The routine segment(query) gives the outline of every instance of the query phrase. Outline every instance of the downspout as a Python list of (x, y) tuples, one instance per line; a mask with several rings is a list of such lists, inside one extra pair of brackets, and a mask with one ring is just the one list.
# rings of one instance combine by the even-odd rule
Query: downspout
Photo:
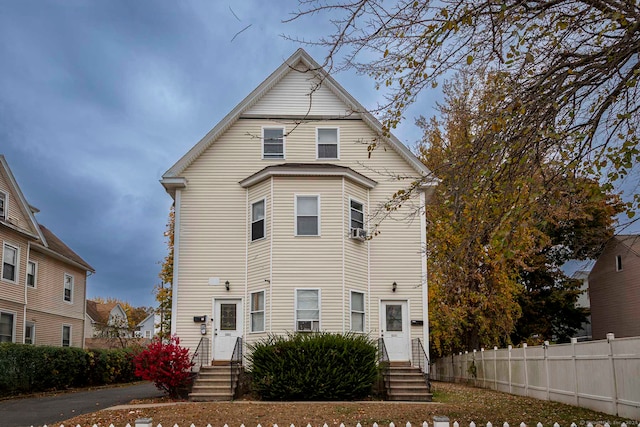
[(178, 284), (179, 270), (179, 261), (181, 214), (181, 190), (177, 188), (175, 192), (174, 225), (174, 248), (173, 271), (172, 296), (171, 317), (171, 335), (176, 335), (177, 325)]

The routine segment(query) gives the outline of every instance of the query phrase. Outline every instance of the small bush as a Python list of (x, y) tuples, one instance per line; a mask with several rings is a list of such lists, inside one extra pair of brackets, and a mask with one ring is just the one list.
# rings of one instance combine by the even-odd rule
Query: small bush
[(273, 336), (250, 346), (250, 359), (252, 366), (253, 388), (264, 400), (350, 400), (365, 397), (370, 393), (377, 376), (377, 347), (368, 337), (356, 334), (346, 334), (316, 333), (314, 334), (291, 334), (285, 337)]
[(145, 380), (152, 381), (158, 389), (162, 390), (171, 397), (178, 397), (181, 390), (190, 385), (191, 379), (191, 374), (190, 370), (193, 365), (189, 356), (189, 349), (179, 346), (179, 338), (174, 336), (167, 344), (158, 339), (154, 339), (151, 344), (134, 359), (135, 369), (135, 374)]
[(139, 349), (112, 349), (108, 350), (91, 350), (86, 352), (87, 364), (87, 370), (86, 375), (87, 385), (97, 385), (130, 382), (136, 381), (135, 368), (133, 360), (140, 351)]

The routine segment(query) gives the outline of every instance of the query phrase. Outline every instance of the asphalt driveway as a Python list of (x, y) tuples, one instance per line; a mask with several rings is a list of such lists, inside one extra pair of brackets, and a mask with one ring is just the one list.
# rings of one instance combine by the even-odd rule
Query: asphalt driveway
[(113, 406), (127, 403), (134, 399), (141, 399), (161, 396), (162, 394), (153, 384), (144, 382), (133, 385), (84, 391), (68, 392), (41, 397), (21, 398), (0, 401), (0, 427), (21, 427), (40, 426), (65, 420), (78, 415), (93, 412)]

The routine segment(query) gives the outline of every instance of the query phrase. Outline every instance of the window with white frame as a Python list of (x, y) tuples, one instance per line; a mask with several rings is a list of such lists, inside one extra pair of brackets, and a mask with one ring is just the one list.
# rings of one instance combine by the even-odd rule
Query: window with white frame
[(18, 257), (18, 248), (11, 245), (5, 243), (3, 247), (2, 274), (2, 279), (8, 281), (15, 282), (17, 277)]
[(355, 291), (351, 291), (351, 330), (357, 332), (364, 332), (365, 322), (365, 306), (364, 293)]
[(150, 330), (146, 330), (145, 333), (145, 338), (151, 338), (151, 332)]
[(320, 291), (317, 289), (298, 289), (296, 292), (296, 310), (295, 314), (296, 318), (296, 331), (303, 332), (316, 332), (320, 330)]
[(284, 145), (285, 141), (284, 132), (284, 128), (263, 128), (263, 159), (284, 159), (285, 157)]
[(35, 344), (35, 324), (32, 322), (26, 322), (25, 325), (25, 338), (24, 343), (27, 344), (31, 344), (31, 345)]
[(355, 200), (351, 199), (350, 202), (350, 229), (364, 229), (364, 213), (363, 204)]
[(7, 219), (8, 213), (8, 198), (7, 194), (1, 191), (0, 192), (0, 220), (4, 221)]
[(72, 302), (73, 300), (74, 277), (73, 276), (69, 274), (65, 274), (64, 277), (64, 301), (68, 302)]
[(7, 312), (0, 312), (0, 343), (5, 342), (15, 342), (14, 336), (15, 332), (15, 314)]
[(317, 159), (339, 159), (339, 135), (338, 128), (317, 128)]
[(63, 347), (67, 347), (71, 346), (71, 326), (69, 325), (63, 325), (62, 328), (62, 345)]
[(37, 265), (36, 262), (32, 261), (28, 261), (27, 268), (27, 275), (26, 282), (27, 286), (35, 288), (36, 286)]
[(251, 204), (251, 241), (259, 240), (265, 237), (266, 233), (265, 206), (265, 199)]
[(296, 196), (296, 213), (295, 234), (299, 236), (316, 236), (320, 235), (319, 196)]
[(250, 308), (251, 322), (251, 332), (265, 332), (265, 291), (260, 291), (251, 293), (251, 304)]

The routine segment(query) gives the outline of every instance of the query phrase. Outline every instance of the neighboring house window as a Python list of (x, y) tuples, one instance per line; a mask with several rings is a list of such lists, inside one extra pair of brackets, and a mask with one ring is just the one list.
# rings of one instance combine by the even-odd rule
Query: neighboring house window
[(3, 258), (2, 279), (13, 282), (16, 282), (18, 259), (18, 249), (15, 247), (4, 243)]
[(264, 238), (266, 234), (265, 207), (265, 200), (263, 200), (256, 202), (252, 204), (251, 219), (251, 240), (253, 241)]
[(284, 146), (284, 128), (263, 128), (263, 159), (284, 159), (285, 155)]
[(363, 204), (354, 200), (350, 200), (350, 228), (353, 229), (357, 228), (364, 229), (364, 215)]
[(71, 346), (71, 326), (69, 325), (63, 325), (62, 328), (62, 345), (63, 347), (67, 347)]
[(27, 268), (27, 286), (35, 288), (36, 286), (36, 280), (37, 264), (33, 261), (28, 261)]
[(147, 330), (146, 332), (145, 330), (145, 338), (151, 338), (151, 331)]
[(71, 302), (72, 302), (73, 289), (74, 285), (74, 277), (68, 274), (64, 274), (64, 301)]
[(339, 157), (338, 128), (317, 128), (317, 159), (338, 159)]
[(616, 258), (616, 271), (622, 271), (623, 267), (622, 266), (622, 260), (621, 255), (617, 255)]
[(35, 344), (35, 324), (32, 322), (26, 322), (25, 325), (25, 344)]
[(15, 342), (14, 337), (15, 325), (14, 323), (15, 319), (15, 315), (12, 313), (4, 312), (0, 312), (0, 343), (5, 342)]
[(360, 292), (352, 291), (351, 294), (351, 330), (358, 332), (364, 332), (365, 318), (365, 312), (364, 293)]
[(315, 332), (320, 330), (320, 291), (317, 289), (300, 289), (296, 291), (296, 310), (295, 314), (296, 318), (296, 331), (309, 332)]
[(295, 234), (299, 236), (316, 236), (320, 235), (319, 206), (319, 196), (296, 196), (296, 213)]
[(0, 220), (4, 221), (5, 220), (7, 219), (8, 209), (8, 197), (5, 193), (0, 191)]
[(265, 291), (260, 291), (258, 292), (251, 293), (251, 306), (250, 310), (251, 316), (251, 332), (264, 332), (265, 328)]

